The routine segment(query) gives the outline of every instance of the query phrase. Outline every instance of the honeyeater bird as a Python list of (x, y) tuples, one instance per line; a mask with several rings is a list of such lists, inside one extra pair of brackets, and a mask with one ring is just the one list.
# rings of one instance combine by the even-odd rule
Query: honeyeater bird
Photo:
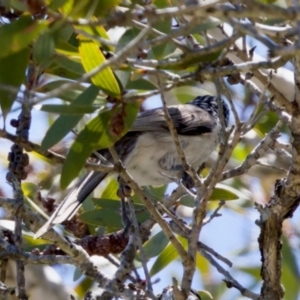
[[(115, 145), (116, 151), (132, 178), (141, 186), (151, 185), (155, 186), (170, 183), (175, 178), (179, 179), (184, 177), (184, 172), (181, 159), (178, 154), (172, 137), (169, 130), (162, 107), (141, 112), (130, 129)], [(195, 97), (194, 100), (185, 104), (172, 105), (167, 108), (176, 130), (188, 163), (196, 169), (207, 160), (210, 155), (219, 143), (221, 131), (221, 122), (219, 118), (217, 98), (209, 95)], [(82, 203), (107, 175), (107, 173), (92, 171), (86, 174), (75, 186), (58, 207), (44, 226), (36, 233), (36, 237), (41, 236), (55, 224), (61, 223), (74, 215)], [(227, 126), (229, 118), (229, 109), (226, 103), (221, 100), (225, 126)], [(106, 148), (98, 151), (107, 161), (113, 162), (110, 152)]]

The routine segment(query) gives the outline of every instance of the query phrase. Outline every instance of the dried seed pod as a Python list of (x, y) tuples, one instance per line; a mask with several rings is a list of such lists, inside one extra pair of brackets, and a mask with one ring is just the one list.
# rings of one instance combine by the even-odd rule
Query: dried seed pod
[(11, 126), (17, 128), (19, 125), (19, 121), (16, 119), (11, 119), (10, 124)]
[(16, 154), (15, 154), (14, 158), (14, 162), (20, 163), (21, 161), (22, 163), (23, 154), (22, 153), (18, 153)]
[(28, 175), (26, 171), (23, 171), (21, 175), (20, 173), (20, 178), (19, 179), (21, 180), (25, 180), (26, 179)]
[(11, 147), (11, 151), (15, 153), (22, 153), (23, 149), (20, 145), (16, 144), (13, 144)]
[(13, 161), (15, 156), (13, 152), (9, 152), (8, 155), (7, 160), (11, 162)]
[(9, 182), (12, 182), (12, 177), (10, 172), (7, 172), (6, 176), (6, 180)]
[(27, 153), (23, 153), (22, 158), (23, 167), (24, 166), (28, 166), (29, 164), (29, 157)]
[(24, 166), (22, 164), (18, 163), (16, 166), (15, 170), (16, 174), (17, 174), (21, 175), (24, 171)]

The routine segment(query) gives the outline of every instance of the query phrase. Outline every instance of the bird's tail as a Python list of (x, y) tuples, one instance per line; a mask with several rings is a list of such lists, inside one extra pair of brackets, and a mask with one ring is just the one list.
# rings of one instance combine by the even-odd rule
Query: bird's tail
[(106, 176), (108, 174), (99, 172), (93, 171), (86, 174), (76, 185), (61, 203), (58, 207), (54, 212), (50, 218), (35, 234), (35, 238), (39, 237), (49, 230), (54, 224), (58, 224), (63, 222), (72, 218), (79, 208), (83, 202), (89, 195)]

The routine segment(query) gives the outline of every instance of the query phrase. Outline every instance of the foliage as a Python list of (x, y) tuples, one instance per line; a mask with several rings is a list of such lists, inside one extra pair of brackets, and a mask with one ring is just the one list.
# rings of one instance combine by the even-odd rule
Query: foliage
[[(141, 188), (142, 198), (136, 189), (132, 198), (138, 224), (152, 231), (149, 239), (142, 237), (144, 249), (137, 249), (134, 262), (139, 271), (147, 258), (154, 262), (148, 272), (152, 282), (159, 277), (162, 283), (153, 287), (156, 295), (176, 277), (180, 286), (183, 279), (181, 272), (189, 270), (181, 250), (190, 258), (196, 271), (192, 287), (205, 299), (237, 299), (235, 288), (246, 297), (254, 299), (260, 294), (266, 297), (264, 285), (273, 286), (281, 282), (285, 286), (285, 299), (296, 299), (300, 293), (298, 255), (295, 251), (299, 245), (298, 215), (289, 219), (298, 206), (298, 183), (295, 175), (300, 170), (297, 150), (299, 98), (299, 7), (289, 7), (289, 1), (246, 1), (233, 5), (221, 2), (156, 0), (150, 1), (68, 0), (0, 1), (0, 104), (4, 129), (0, 130), (0, 137), (11, 141), (30, 153), (29, 164), (26, 168), (29, 178), (21, 184), (24, 195), (24, 206), (44, 216), (55, 209), (54, 200), (62, 199), (66, 194), (65, 190), (74, 179), (83, 176), (85, 167), (96, 170), (94, 151), (111, 147), (130, 130), (139, 112), (158, 105), (163, 97), (168, 105), (187, 102), (199, 95), (214, 94), (227, 100), (231, 108), (230, 128), (224, 133), (219, 151), (215, 151), (201, 172), (202, 188), (185, 195), (174, 200), (173, 186), (149, 187)], [(57, 236), (45, 236), (43, 240), (33, 239), (33, 233), (42, 223), (16, 214), (7, 198), (10, 191), (3, 183), (0, 187), (1, 203), (8, 213), (0, 223), (5, 233), (0, 237), (5, 259), (10, 255), (7, 243), (13, 243), (22, 253), (38, 247), (42, 252), (48, 244), (54, 244), (66, 252), (66, 257), (72, 259), (76, 276), (83, 276), (75, 289), (82, 299), (97, 283), (122, 297), (120, 290), (108, 289), (90, 269), (84, 269), (91, 261), (79, 262)], [(89, 235), (111, 236), (123, 228), (117, 193), (118, 185), (114, 177), (109, 176), (86, 201), (73, 221), (66, 223), (63, 233), (78, 238), (77, 242), (89, 253), (82, 241)], [(270, 238), (284, 258), (275, 266), (268, 262), (270, 253), (264, 233), (272, 229), (263, 227), (266, 207), (272, 212), (272, 202), (280, 203), (278, 199), (288, 199), (289, 205), (278, 213), (277, 229), (280, 236)], [(199, 241), (208, 245), (198, 244), (198, 251), (193, 253), (191, 228), (195, 225), (192, 211), (196, 205), (200, 218)], [(163, 228), (154, 225), (159, 223), (153, 211), (149, 211), (144, 199), (151, 199), (163, 222), (168, 224), (173, 236)], [(6, 230), (17, 232), (13, 225), (21, 223), (23, 244), (8, 239)], [(29, 140), (19, 133), (24, 114), (33, 122), (22, 128), (29, 131)], [(279, 273), (276, 283), (259, 271), (269, 267)], [(1, 153), (2, 164), (7, 166), (7, 148), (3, 146)], [(111, 252), (122, 266), (124, 253)], [(58, 263), (55, 250), (49, 254), (54, 259), (43, 263)], [(130, 279), (140, 288), (137, 276), (132, 271)], [(281, 288), (274, 288), (278, 293), (274, 299), (283, 299)], [(9, 170), (23, 176), (23, 169), (18, 173), (11, 162)], [(29, 260), (28, 256), (12, 256), (16, 260)], [(215, 251), (229, 258), (233, 263), (232, 272), (227, 258), (221, 257)], [(174, 266), (172, 275), (168, 274), (169, 266)], [(179, 273), (178, 261), (184, 261)], [(14, 183), (14, 198), (18, 199)], [(160, 205), (166, 206), (166, 211), (161, 210)], [(207, 209), (207, 219), (202, 218)], [(247, 232), (244, 238), (242, 226)], [(221, 259), (225, 267), (216, 260)]]

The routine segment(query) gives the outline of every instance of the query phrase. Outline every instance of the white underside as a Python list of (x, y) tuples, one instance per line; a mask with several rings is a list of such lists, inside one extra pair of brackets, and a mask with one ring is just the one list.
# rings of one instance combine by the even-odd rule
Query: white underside
[[(169, 133), (148, 132), (150, 133), (141, 135), (138, 139), (136, 146), (124, 162), (128, 172), (138, 184), (142, 186), (149, 185), (160, 185), (168, 183), (183, 177), (183, 171), (181, 167), (181, 160), (177, 154), (177, 151), (173, 140)], [(210, 133), (206, 133), (198, 136), (179, 136), (187, 161), (193, 168), (197, 169), (201, 164), (207, 160), (210, 155), (215, 149), (219, 141), (220, 126), (216, 126), (214, 131)]]

